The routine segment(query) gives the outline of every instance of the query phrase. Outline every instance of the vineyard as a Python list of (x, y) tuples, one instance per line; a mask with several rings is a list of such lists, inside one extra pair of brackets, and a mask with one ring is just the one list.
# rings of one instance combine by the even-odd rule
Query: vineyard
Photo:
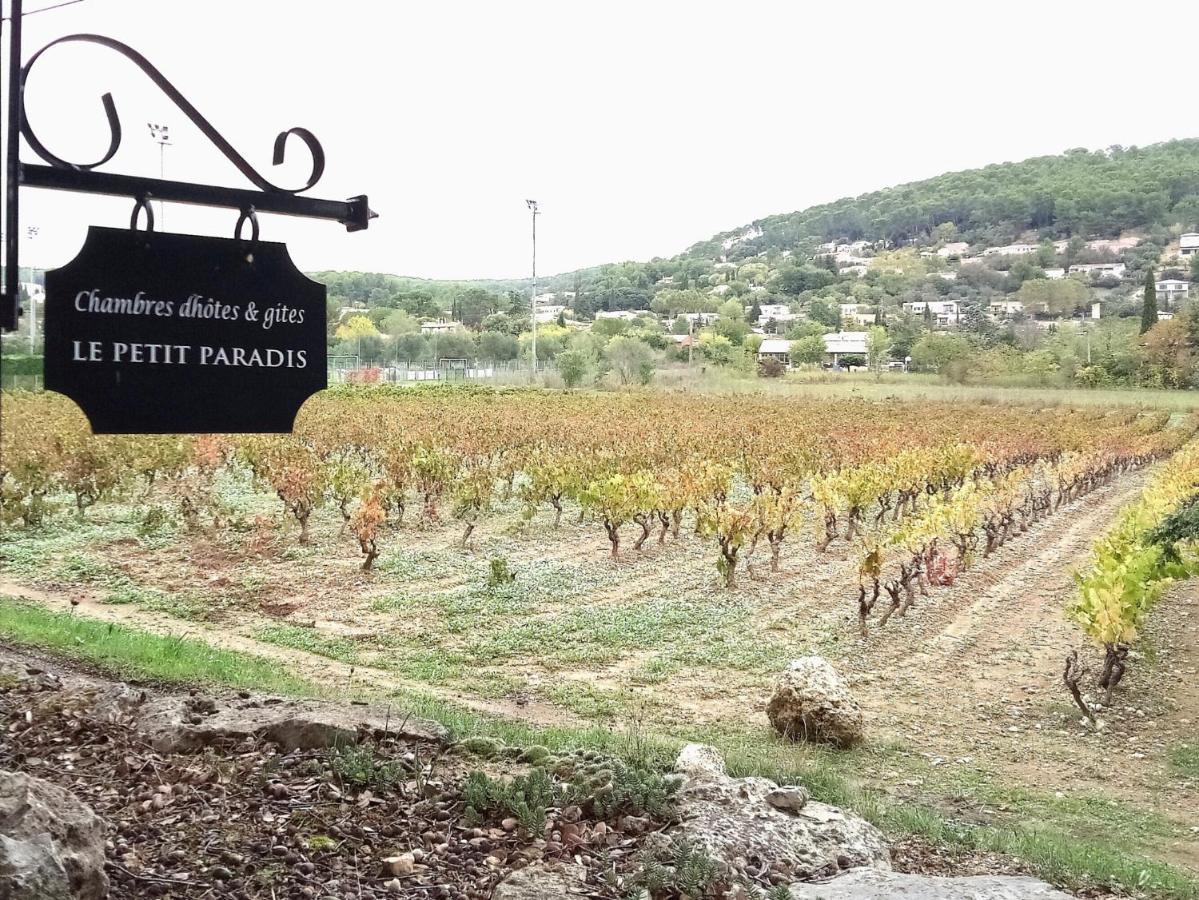
[[(900, 793), (983, 791), (982, 771), (1023, 783), (1089, 784), (1143, 801), (1162, 788), (1154, 766), (1179, 747), (1173, 709), (1199, 709), (1185, 687), (1199, 650), (1184, 595), (1167, 590), (1197, 567), (1192, 551), (1199, 458), (1195, 420), (1159, 411), (1008, 403), (890, 402), (636, 392), (583, 392), (358, 386), (325, 392), (308, 401), (292, 435), (92, 436), (75, 406), (54, 394), (5, 394), (0, 473), (0, 595), (29, 597), (76, 614), (266, 655), (285, 670), (334, 685), (426, 694), (491, 713), (551, 726), (639, 721), (659, 731), (761, 741), (769, 730), (762, 713), (775, 674), (797, 656), (820, 653), (847, 675), (875, 732), (869, 748), (845, 764)], [(1127, 739), (1144, 757), (1111, 784), (1105, 753)], [(1167, 668), (1141, 661), (1146, 647), (1174, 653)], [(1080, 729), (1079, 706), (1097, 725)], [(1171, 822), (1144, 835), (1176, 834)]]
[[(382, 554), (405, 546), (406, 536), (457, 523), (463, 553), (492, 510), (517, 505), (518, 529), (542, 518), (603, 530), (613, 564), (653, 546), (687, 541), (702, 548), (724, 590), (734, 591), (743, 572), (758, 580), (780, 573), (789, 547), (808, 543), (820, 555), (837, 545), (856, 562), (838, 590), (852, 604), (861, 635), (901, 617), (932, 588), (949, 589), (971, 567), (1073, 501), (1178, 449), (1195, 433), (1195, 422), (1168, 427), (1168, 413), (992, 405), (791, 402), (746, 398), (565, 394), (518, 390), (374, 388), (328, 393), (308, 403), (292, 436), (92, 436), (74, 405), (52, 394), (14, 394), (6, 398), (0, 508), (5, 524), (37, 528), (68, 506), (80, 521), (97, 502), (140, 492), (152, 518), (181, 524), (181, 538), (245, 528), (224, 504), (217, 486), (223, 472), (246, 471), (255, 490), (277, 498), (280, 517), (293, 523), (299, 545), (312, 544), (311, 522), (317, 509), (335, 509), (339, 535), (353, 539), (368, 573)], [(1107, 649), (1109, 670), (1134, 630), (1146, 602), (1110, 599), (1114, 550), (1107, 549), (1085, 584), (1074, 614)], [(1191, 477), (1166, 479), (1173, 491), (1126, 514), (1109, 545), (1117, 545), (1150, 514), (1161, 518), (1193, 493), (1197, 477), (1188, 451), (1173, 467)], [(1129, 583), (1143, 583), (1144, 564), (1121, 575)]]
[(189, 531), (225, 527), (215, 481), (221, 468), (244, 466), (259, 489), (275, 494), (307, 545), (313, 511), (329, 503), (360, 547), (367, 571), (390, 543), (402, 543), (403, 527), (427, 528), (448, 518), (460, 522), (463, 548), (495, 502), (519, 498), (526, 520), (547, 513), (558, 528), (568, 504), (579, 521), (603, 526), (612, 558), (682, 538), (684, 525), (706, 543), (726, 588), (766, 550), (771, 572), (778, 572), (786, 545), (812, 538), (822, 553), (838, 540), (858, 554), (857, 609), (862, 630), (884, 596), (879, 625), (904, 612), (930, 585), (947, 586), (978, 557), (986, 558), (1055, 510), (1119, 476), (1173, 452), (1193, 434), (1196, 425), (1166, 428), (1169, 414), (996, 406), (969, 409), (949, 404), (896, 405), (708, 399), (680, 401), (665, 395), (607, 396), (433, 389), (422, 391), (376, 389), (323, 396), (306, 406), (293, 436), (92, 436), (72, 404), (47, 394), (8, 397), (0, 485), (4, 522), (40, 526), (63, 495), (81, 518), (92, 505), (139, 484), (148, 493), (156, 489)]

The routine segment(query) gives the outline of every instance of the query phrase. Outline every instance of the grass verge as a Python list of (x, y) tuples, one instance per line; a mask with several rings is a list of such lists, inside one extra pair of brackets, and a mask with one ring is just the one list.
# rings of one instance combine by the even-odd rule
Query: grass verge
[(158, 682), (182, 684), (200, 683), (294, 695), (317, 695), (318, 689), (312, 683), (284, 672), (275, 664), (262, 658), (214, 648), (204, 642), (187, 638), (165, 637), (81, 616), (48, 610), (35, 603), (4, 599), (0, 603), (0, 638), (17, 645), (49, 652), (95, 665), (123, 677)]
[[(731, 775), (760, 775), (782, 783), (805, 783), (817, 799), (855, 811), (893, 836), (916, 835), (955, 850), (980, 850), (1011, 855), (1024, 861), (1037, 876), (1070, 889), (1103, 889), (1167, 900), (1199, 900), (1199, 881), (1193, 875), (1125, 850), (1112, 842), (1084, 840), (1050, 827), (1035, 829), (966, 825), (927, 807), (891, 802), (877, 792), (861, 788), (833, 769), (828, 751), (718, 735), (707, 738), (723, 751)], [(86, 662), (123, 677), (177, 684), (207, 684), (304, 696), (328, 695), (315, 684), (287, 674), (270, 661), (247, 654), (215, 649), (195, 639), (162, 637), (130, 628), (48, 610), (32, 602), (0, 601), (0, 640)], [(481, 715), (423, 694), (392, 694), (414, 714), (442, 722), (455, 737), (482, 735), (520, 746), (539, 744), (554, 750), (585, 748), (616, 754), (642, 766), (665, 767), (671, 762), (683, 738), (644, 732), (636, 723), (622, 731), (600, 726), (581, 728), (541, 728), (520, 722)]]

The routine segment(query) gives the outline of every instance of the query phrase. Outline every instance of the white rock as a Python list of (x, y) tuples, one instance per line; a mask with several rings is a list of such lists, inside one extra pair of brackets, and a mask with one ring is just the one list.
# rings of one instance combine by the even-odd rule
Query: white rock
[(793, 661), (779, 677), (767, 708), (767, 715), (773, 727), (781, 734), (792, 739), (831, 743), (840, 747), (847, 748), (859, 742), (864, 736), (864, 717), (846, 682), (826, 660), (818, 656), (808, 656)]
[(725, 764), (723, 758), (717, 749), (709, 745), (697, 743), (689, 743), (682, 748), (675, 763), (675, 771), (692, 778), (722, 776), (726, 774)]

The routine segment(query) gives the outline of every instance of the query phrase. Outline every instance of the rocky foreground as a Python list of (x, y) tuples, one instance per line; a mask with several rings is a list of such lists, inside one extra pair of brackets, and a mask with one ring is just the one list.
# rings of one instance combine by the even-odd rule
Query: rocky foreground
[[(418, 898), (526, 900), (573, 897), (673, 900), (680, 898), (929, 898), (933, 900), (1063, 900), (1067, 896), (1034, 879), (1004, 875), (944, 878), (922, 873), (946, 869), (946, 859), (912, 842), (893, 847), (868, 821), (811, 799), (803, 786), (728, 776), (718, 752), (698, 744), (685, 747), (672, 774), (641, 771), (589, 751), (554, 755), (543, 747), (508, 748), (478, 737), (454, 743), (440, 726), (393, 710), (295, 701), (241, 694), (217, 696), (136, 688), (0, 649), (0, 896), (8, 900), (98, 900), (102, 898)], [(967, 859), (970, 869), (1006, 869), (1007, 861)]]

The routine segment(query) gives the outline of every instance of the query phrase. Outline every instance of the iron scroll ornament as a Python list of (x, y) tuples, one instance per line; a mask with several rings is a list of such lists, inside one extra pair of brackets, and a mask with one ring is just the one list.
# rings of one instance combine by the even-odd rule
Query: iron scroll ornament
[(272, 165), (278, 166), (284, 162), (287, 139), (294, 135), (308, 148), (312, 159), (311, 173), (302, 187), (291, 189), (280, 187), (267, 180), (242, 156), (165, 76), (140, 53), (122, 42), (100, 35), (82, 33), (61, 37), (49, 43), (36, 52), (22, 68), (20, 79), (21, 132), (34, 152), (53, 167), (81, 172), (90, 171), (111, 160), (119, 148), (122, 137), (122, 128), (111, 93), (104, 93), (101, 99), (110, 131), (109, 147), (104, 155), (94, 163), (73, 163), (52, 154), (37, 137), (29, 123), (25, 107), (25, 85), (32, 67), (46, 51), (60, 44), (72, 42), (92, 43), (114, 50), (137, 65), (152, 81), (250, 182), (264, 192), (296, 195), (312, 188), (322, 176), (325, 164), (324, 151), (314, 134), (305, 128), (293, 127), (278, 134), (274, 143)]

